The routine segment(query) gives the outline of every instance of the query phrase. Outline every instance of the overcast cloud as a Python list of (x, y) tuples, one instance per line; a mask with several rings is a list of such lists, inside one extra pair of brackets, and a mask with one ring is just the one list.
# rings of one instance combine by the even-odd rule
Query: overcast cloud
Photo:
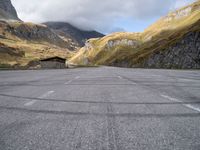
[(157, 18), (161, 16), (166, 14), (171, 10), (180, 7), (189, 3), (195, 0), (12, 0), (13, 3), (17, 10), (19, 16), (22, 20), (27, 21), (35, 22), (56, 21), (63, 21), (68, 22), (80, 28), (89, 30), (94, 29), (104, 32), (104, 33), (117, 30), (118, 29), (124, 30), (123, 26), (116, 26), (117, 22), (121, 20), (148, 20), (152, 18)]

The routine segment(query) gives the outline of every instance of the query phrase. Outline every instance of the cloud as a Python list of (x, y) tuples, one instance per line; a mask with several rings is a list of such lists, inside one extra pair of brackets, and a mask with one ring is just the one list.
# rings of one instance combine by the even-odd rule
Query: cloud
[[(180, 1), (192, 1), (190, 0), (164, 0), (166, 1), (160, 0), (33, 0), (12, 0), (13, 3), (17, 10), (19, 16), (22, 20), (27, 21), (37, 22), (54, 21), (63, 21), (68, 22), (82, 29), (90, 30), (91, 29), (96, 29), (103, 32), (109, 32), (115, 29), (115, 24), (120, 20), (124, 18), (128, 18), (131, 20), (147, 20), (153, 17), (159, 17), (166, 14), (172, 8), (178, 7)], [(117, 28), (123, 28), (122, 26)]]
[(187, 5), (190, 4), (190, 3), (196, 1), (194, 0), (176, 0), (174, 7), (174, 9), (176, 9)]

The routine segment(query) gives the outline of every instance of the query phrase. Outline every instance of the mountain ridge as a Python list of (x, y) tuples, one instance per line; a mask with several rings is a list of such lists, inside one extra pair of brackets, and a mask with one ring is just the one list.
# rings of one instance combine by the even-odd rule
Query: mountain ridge
[[(0, 21), (0, 66), (5, 64), (23, 66), (27, 65), (28, 63), (32, 61), (54, 56), (67, 58), (69, 63), (83, 66), (102, 65), (126, 67), (162, 68), (169, 68), (192, 69), (200, 68), (200, 25), (200, 1), (195, 2), (171, 13), (163, 17), (150, 26), (143, 32), (137, 33), (123, 32), (113, 33), (105, 36), (97, 31), (83, 31), (65, 22), (47, 22), (43, 24), (38, 24), (23, 22), (19, 20), (14, 20), (10, 18), (5, 18)], [(8, 12), (12, 10), (12, 3), (7, 11)], [(2, 0), (5, 2), (12, 2), (9, 0)]]
[[(133, 33), (123, 32), (111, 34), (99, 39), (92, 39), (88, 40), (86, 46), (80, 49), (78, 53), (71, 59), (71, 63), (75, 63), (81, 65), (106, 65), (130, 67), (145, 67), (143, 64), (147, 58), (151, 56), (151, 54), (156, 53), (163, 50), (167, 50), (171, 46), (182, 40), (186, 35), (190, 33), (199, 31), (200, 27), (199, 25), (200, 15), (200, 0), (185, 7), (170, 13), (166, 16), (161, 18), (155, 23), (149, 27), (143, 32), (139, 33)], [(169, 65), (168, 68), (184, 68), (189, 68), (190, 65), (187, 67), (183, 64), (179, 64), (179, 65), (175, 67), (175, 65)], [(184, 55), (181, 57), (185, 57), (190, 63), (195, 63)], [(171, 62), (170, 61), (165, 63), (176, 63), (178, 62)], [(194, 66), (199, 66), (197, 65), (191, 65)], [(175, 55), (172, 57), (176, 57)]]
[(88, 31), (82, 30), (74, 26), (69, 23), (65, 22), (56, 22), (50, 21), (48, 22), (42, 23), (46, 25), (57, 33), (58, 35), (68, 37), (66, 38), (71, 38), (74, 43), (79, 47), (83, 47), (85, 44), (86, 40), (87, 40), (91, 38), (103, 37), (104, 35), (94, 30), (90, 31)]
[(0, 19), (3, 20), (9, 20), (7, 19), (12, 20), (16, 20), (20, 21), (20, 19), (19, 19), (16, 11), (14, 7), (11, 2), (11, 0), (1, 0), (0, 3)]
[(0, 21), (0, 67), (5, 65), (16, 66), (26, 66), (30, 61), (37, 60), (48, 57), (57, 56), (67, 58), (69, 58), (72, 53), (72, 49), (70, 49), (69, 45), (70, 44), (65, 41), (62, 40), (58, 35), (53, 32), (47, 27), (43, 25), (39, 24), (35, 24), (22, 22), (12, 22)]
[[(56, 56), (61, 57), (67, 59), (73, 55), (78, 48), (80, 48), (80, 44), (73, 41), (73, 35), (69, 36), (59, 34), (54, 30), (50, 28), (44, 24), (39, 24), (28, 22), (24, 22), (19, 19), (17, 13), (10, 0), (1, 0), (0, 3), (0, 68), (6, 66), (15, 67), (24, 67), (32, 61), (37, 61), (46, 58)], [(79, 30), (74, 27), (73, 31), (74, 30)], [(73, 28), (71, 27), (69, 30)], [(62, 32), (62, 30), (59, 31)]]

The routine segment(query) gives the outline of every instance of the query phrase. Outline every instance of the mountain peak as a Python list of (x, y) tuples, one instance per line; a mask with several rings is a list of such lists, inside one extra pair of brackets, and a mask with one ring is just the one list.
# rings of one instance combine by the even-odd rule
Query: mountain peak
[(96, 38), (103, 37), (104, 35), (98, 32), (93, 30), (94, 31), (85, 31), (78, 28), (74, 26), (69, 23), (65, 22), (45, 22), (47, 23), (43, 23), (53, 30), (58, 34), (61, 36), (62, 36), (72, 39), (76, 44), (77, 45), (80, 47), (84, 46), (86, 41), (91, 38)]
[(18, 17), (17, 13), (14, 7), (11, 2), (11, 0), (1, 0), (0, 3), (0, 19), (3, 20), (20, 20)]

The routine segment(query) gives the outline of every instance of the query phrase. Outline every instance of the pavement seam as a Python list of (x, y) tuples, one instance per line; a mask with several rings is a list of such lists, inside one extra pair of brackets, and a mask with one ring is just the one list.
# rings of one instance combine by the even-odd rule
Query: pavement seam
[(26, 97), (11, 95), (4, 94), (0, 94), (1, 97), (10, 97), (15, 98), (14, 100), (20, 99), (29, 100), (45, 101), (52, 102), (56, 101), (57, 102), (74, 103), (81, 103), (98, 104), (109, 104), (109, 103), (117, 105), (148, 105), (146, 104), (153, 105), (172, 105), (189, 104), (200, 104), (200, 101), (194, 101), (176, 102), (177, 101), (169, 102), (147, 102), (143, 103), (139, 102), (119, 102), (107, 101), (109, 100), (105, 101), (87, 101), (75, 100), (71, 99), (73, 100), (65, 99), (67, 100), (61, 99), (52, 99), (42, 98)]

